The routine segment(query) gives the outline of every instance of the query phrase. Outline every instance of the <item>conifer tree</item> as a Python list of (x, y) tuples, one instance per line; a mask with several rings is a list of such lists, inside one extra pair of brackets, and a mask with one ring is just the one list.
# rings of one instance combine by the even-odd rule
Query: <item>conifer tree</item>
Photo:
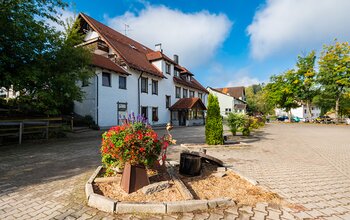
[(218, 99), (217, 97), (211, 94), (210, 94), (208, 98), (208, 102), (207, 113), (205, 129), (206, 143), (210, 145), (214, 145), (223, 144), (223, 131), (222, 118), (220, 114), (220, 109)]

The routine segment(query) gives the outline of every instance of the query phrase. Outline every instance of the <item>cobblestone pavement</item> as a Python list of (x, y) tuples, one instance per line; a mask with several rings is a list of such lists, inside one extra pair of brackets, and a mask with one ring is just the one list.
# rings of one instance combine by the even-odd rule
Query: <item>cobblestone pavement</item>
[[(84, 184), (93, 171), (100, 163), (99, 153), (97, 147), (100, 143), (100, 132), (87, 132), (69, 138), (8, 146), (0, 146), (0, 219), (174, 219), (300, 219), (304, 218), (317, 219), (350, 219), (350, 127), (342, 126), (294, 125), (284, 124), (273, 124), (256, 133), (253, 137), (241, 140), (249, 145), (229, 149), (213, 148), (208, 149), (208, 154), (218, 156), (248, 177), (258, 180), (261, 185), (278, 193), (289, 201), (302, 205), (298, 212), (285, 208), (276, 209), (264, 203), (260, 203), (253, 207), (245, 206), (216, 209), (201, 213), (187, 213), (176, 215), (114, 215), (102, 212), (87, 206), (84, 191)], [(204, 139), (203, 135), (204, 131), (203, 127), (173, 129), (173, 136), (181, 143), (201, 143)], [(175, 159), (178, 158), (178, 152), (182, 150), (179, 146), (174, 146), (169, 156)]]

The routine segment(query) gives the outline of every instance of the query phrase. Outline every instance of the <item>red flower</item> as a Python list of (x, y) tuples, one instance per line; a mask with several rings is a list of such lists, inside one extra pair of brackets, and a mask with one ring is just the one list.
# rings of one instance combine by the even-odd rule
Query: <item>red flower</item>
[(145, 148), (141, 147), (139, 150), (140, 152), (144, 152), (145, 150)]

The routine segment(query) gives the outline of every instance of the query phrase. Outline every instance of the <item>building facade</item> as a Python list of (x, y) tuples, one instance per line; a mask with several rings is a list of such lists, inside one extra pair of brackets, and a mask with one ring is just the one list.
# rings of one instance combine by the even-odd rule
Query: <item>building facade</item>
[[(96, 123), (101, 127), (108, 127), (121, 124), (121, 118), (131, 113), (140, 114), (147, 118), (151, 125), (164, 125), (171, 121), (176, 125), (190, 125), (186, 121), (196, 120), (197, 116), (192, 113), (191, 109), (174, 109), (170, 110), (171, 107), (184, 98), (194, 99), (198, 97), (203, 106), (200, 113), (204, 114), (208, 91), (194, 78), (192, 73), (179, 64), (179, 58), (176, 54), (172, 60), (162, 52), (161, 45), (159, 45), (153, 50), (139, 43), (112, 29), (84, 14), (79, 15), (81, 31), (85, 34), (84, 43), (78, 46), (83, 46), (91, 48), (93, 52), (92, 65), (95, 71), (95, 76), (86, 82), (81, 82), (82, 89), (85, 93), (85, 99), (81, 102), (75, 102), (75, 112), (81, 116), (91, 115)], [(179, 123), (182, 119), (185, 123)]]
[[(304, 119), (309, 118), (309, 114), (306, 105), (301, 105), (300, 107), (291, 109), (291, 115), (295, 117), (304, 118)], [(311, 107), (311, 119), (314, 119), (320, 116), (321, 112), (321, 108), (313, 105)], [(288, 116), (288, 113), (282, 109), (276, 108), (275, 111), (276, 116)]]
[[(232, 112), (235, 113), (240, 113), (245, 114), (246, 112), (246, 102), (231, 95), (230, 93), (226, 92), (227, 93), (222, 92), (222, 88), (220, 89), (216, 89), (209, 87), (207, 87), (208, 92), (211, 94), (215, 95), (218, 99), (220, 108), (220, 112), (222, 116), (225, 116)], [(245, 98), (245, 97), (246, 96), (242, 97)]]

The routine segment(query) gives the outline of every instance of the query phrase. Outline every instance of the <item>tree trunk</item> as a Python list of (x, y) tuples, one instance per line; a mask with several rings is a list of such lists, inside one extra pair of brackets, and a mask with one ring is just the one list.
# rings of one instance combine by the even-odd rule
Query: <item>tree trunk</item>
[(335, 113), (336, 120), (336, 124), (339, 124), (339, 102), (340, 98), (339, 96), (336, 100)]
[(310, 101), (308, 101), (306, 102), (308, 114), (308, 118), (310, 121), (312, 116), (311, 109)]

